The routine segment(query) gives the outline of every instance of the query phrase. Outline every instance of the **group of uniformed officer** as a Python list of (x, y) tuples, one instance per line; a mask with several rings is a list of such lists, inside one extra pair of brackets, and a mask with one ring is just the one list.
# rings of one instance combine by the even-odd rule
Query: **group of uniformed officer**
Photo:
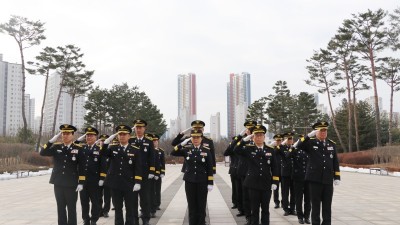
[[(158, 147), (159, 136), (154, 134), (145, 134), (147, 123), (143, 120), (134, 120), (135, 137), (131, 137), (132, 129), (129, 125), (120, 125), (115, 128), (116, 133), (110, 136), (102, 134), (98, 140), (99, 131), (93, 127), (87, 127), (84, 134), (73, 143), (75, 126), (67, 124), (60, 126), (60, 132), (51, 139), (42, 148), (40, 154), (44, 156), (52, 156), (54, 160), (54, 166), (50, 181), (53, 185), (57, 204), (58, 224), (63, 225), (70, 225), (77, 224), (76, 211), (77, 194), (79, 191), (82, 209), (82, 218), (85, 225), (96, 225), (100, 216), (108, 217), (111, 195), (115, 211), (115, 225), (139, 225), (138, 202), (140, 197), (141, 216), (143, 225), (149, 225), (150, 217), (155, 217), (155, 212), (160, 209), (161, 199), (161, 180), (165, 175), (165, 163), (164, 150)], [(62, 143), (55, 143), (61, 134), (62, 138)], [(124, 204), (126, 213), (124, 223), (123, 210)], [(91, 215), (88, 214), (91, 206)], [(85, 140), (85, 144), (79, 144)], [(104, 195), (104, 207), (102, 207), (103, 201)], [(67, 217), (66, 208), (68, 212)]]
[[(273, 136), (274, 142), (270, 145), (265, 145), (265, 138), (266, 128), (252, 120), (244, 123), (245, 128), (240, 134), (234, 137), (224, 153), (225, 156), (230, 156), (230, 166), (229, 170), (232, 184), (232, 209), (237, 208), (239, 212), (236, 216), (246, 216), (246, 225), (260, 225), (259, 215), (261, 206), (261, 225), (269, 224), (269, 211), (268, 207), (272, 190), (274, 194), (275, 208), (279, 208), (281, 202), (284, 212), (284, 216), (297, 215), (299, 224), (310, 224), (319, 225), (331, 224), (331, 207), (333, 192), (333, 184), (340, 185), (340, 172), (335, 143), (327, 138), (328, 123), (323, 120), (312, 125), (313, 131), (305, 136), (299, 134), (298, 141), (294, 143), (295, 133), (289, 132)], [(282, 201), (279, 201), (279, 184), (281, 184)], [(320, 218), (321, 204), (322, 206), (322, 224)]]

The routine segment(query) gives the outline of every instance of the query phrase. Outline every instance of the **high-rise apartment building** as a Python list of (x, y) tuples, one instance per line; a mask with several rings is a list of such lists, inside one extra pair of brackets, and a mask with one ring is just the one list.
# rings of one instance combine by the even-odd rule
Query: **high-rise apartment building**
[[(0, 54), (0, 135), (5, 136), (13, 136), (17, 135), (19, 129), (23, 127), (22, 108), (22, 85), (23, 81), (22, 72), (22, 65), (20, 64), (3, 61), (3, 56), (4, 55)], [(30, 99), (30, 97), (27, 93), (25, 96), (25, 113), (27, 121), (27, 125), (29, 129), (33, 129), (33, 122), (31, 119), (34, 115), (34, 99)]]
[(196, 75), (193, 73), (184, 74), (178, 75), (178, 123), (179, 131), (190, 127), (190, 123), (197, 118), (196, 113), (197, 115), (196, 92)]
[[(54, 73), (50, 75), (48, 82), (47, 92), (44, 110), (43, 127), (43, 133), (49, 133), (52, 131), (55, 111), (58, 97), (61, 80), (61, 77), (59, 73)], [(58, 106), (58, 110), (55, 123), (56, 127), (56, 132), (61, 124), (67, 123), (71, 123), (71, 103), (72, 99), (68, 93), (62, 91)], [(84, 118), (86, 111), (84, 107), (85, 103), (85, 96), (80, 96), (75, 98), (74, 103), (73, 114), (73, 120), (72, 124), (79, 130), (84, 127)]]
[(218, 111), (215, 115), (211, 115), (210, 120), (210, 136), (213, 140), (217, 142), (221, 139), (220, 126), (220, 114)]
[(244, 72), (240, 74), (233, 74), (233, 73), (229, 75), (229, 81), (227, 85), (227, 132), (228, 138), (232, 137), (239, 133), (243, 129), (243, 125), (246, 118), (248, 107), (251, 103), (250, 73)]

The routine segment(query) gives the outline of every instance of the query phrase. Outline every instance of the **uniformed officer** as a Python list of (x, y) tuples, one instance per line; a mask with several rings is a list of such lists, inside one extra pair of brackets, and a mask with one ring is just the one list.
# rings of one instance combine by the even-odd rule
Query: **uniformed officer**
[[(52, 156), (53, 158), (54, 167), (51, 174), (50, 183), (54, 185), (54, 192), (57, 204), (58, 222), (59, 225), (77, 225), (76, 207), (77, 197), (77, 192), (82, 190), (85, 179), (85, 157), (80, 145), (73, 143), (74, 132), (77, 131), (75, 127), (68, 124), (60, 125), (60, 132), (51, 139), (41, 148), (40, 155), (45, 156)], [(55, 143), (61, 134), (62, 136), (62, 143)], [(66, 207), (68, 211), (68, 216), (67, 218)]]
[[(279, 208), (280, 206), (279, 193), (279, 189), (282, 192), (282, 187), (281, 190), (279, 187), (281, 183), (281, 178), (277, 185), (277, 189), (273, 191), (273, 194), (275, 206), (274, 208)], [(274, 141), (274, 143), (272, 144), (275, 150), (279, 150), (281, 144), (283, 140), (283, 135), (279, 134), (275, 134), (273, 137)], [(281, 176), (281, 158), (280, 154), (275, 154), (278, 168), (278, 174), (280, 178)], [(282, 193), (281, 192), (281, 194), (282, 197)]]
[[(185, 180), (185, 189), (189, 213), (189, 225), (205, 225), (206, 207), (208, 191), (213, 190), (213, 163), (210, 148), (203, 145), (202, 142), (202, 130), (191, 130), (191, 139), (185, 140), (178, 145), (174, 147), (174, 151), (171, 152), (171, 155), (184, 157), (186, 164), (183, 180)], [(188, 141), (191, 140), (191, 143)]]
[[(147, 122), (141, 119), (134, 120), (135, 133), (136, 137), (130, 138), (129, 142), (140, 148), (141, 156), (141, 163), (143, 175), (142, 184), (142, 188), (139, 193), (140, 199), (140, 205), (142, 213), (142, 217), (143, 225), (149, 225), (151, 205), (151, 183), (152, 185), (151, 179), (153, 179), (155, 174), (155, 155), (153, 141), (145, 137), (145, 133)], [(135, 221), (138, 222), (138, 218), (135, 218)]]
[[(155, 159), (154, 157), (155, 167), (155, 171), (153, 179), (149, 179), (149, 195), (150, 199), (149, 197), (150, 204), (149, 202), (150, 208), (150, 217), (155, 219), (156, 215), (155, 216), (157, 209), (156, 202), (156, 180), (157, 182), (160, 178), (160, 164), (158, 154), (158, 150), (154, 147), (154, 151)], [(153, 141), (153, 146), (154, 146), (154, 140), (153, 140), (154, 136), (154, 135), (150, 133), (146, 133), (145, 136), (147, 138), (152, 141)]]
[(152, 138), (153, 142), (155, 151), (156, 158), (155, 162), (159, 165), (156, 165), (156, 174), (155, 178), (158, 177), (160, 178), (155, 180), (155, 199), (152, 212), (155, 212), (155, 210), (160, 210), (161, 200), (161, 190), (162, 180), (165, 176), (165, 154), (163, 149), (159, 147), (159, 139), (160, 139), (159, 135), (153, 133)]
[(322, 211), (323, 225), (331, 225), (331, 208), (333, 193), (333, 184), (338, 185), (340, 184), (340, 175), (339, 162), (337, 156), (336, 146), (334, 142), (327, 138), (327, 129), (329, 125), (327, 121), (321, 121), (316, 123), (312, 126), (313, 130), (304, 138), (298, 143), (298, 149), (304, 150), (309, 156), (306, 173), (305, 180), (309, 182), (310, 194), (312, 211), (311, 214), (311, 221), (313, 225), (320, 225), (320, 208), (322, 202)]
[[(112, 200), (115, 208), (115, 225), (124, 225), (123, 208), (123, 204), (125, 204), (126, 218), (125, 225), (136, 225), (135, 217), (137, 217), (138, 203), (138, 192), (141, 188), (142, 174), (142, 170), (140, 156), (141, 153), (139, 148), (129, 143), (130, 135), (132, 131), (131, 127), (124, 125), (120, 125), (116, 127), (117, 133), (112, 135), (104, 141), (102, 154), (110, 159), (110, 166), (105, 181), (105, 185), (111, 189)], [(118, 135), (119, 144), (108, 144)]]
[[(100, 186), (100, 212), (99, 216), (102, 216), (106, 218), (109, 217), (109, 213), (111, 206), (111, 195), (110, 188), (103, 185), (104, 186)], [(108, 157), (102, 157), (102, 165), (105, 169), (105, 170), (107, 174), (110, 165), (110, 161)], [(110, 135), (104, 134), (103, 134), (99, 136), (99, 146), (102, 147), (104, 142), (109, 136)], [(104, 201), (104, 206), (103, 204)]]
[(232, 198), (233, 208), (238, 208), (239, 214), (236, 216), (241, 216), (246, 215), (249, 222), (250, 220), (250, 214), (251, 212), (249, 200), (247, 188), (245, 188), (246, 192), (247, 193), (243, 194), (243, 183), (247, 170), (247, 166), (246, 159), (242, 156), (234, 152), (234, 149), (238, 142), (242, 140), (242, 138), (246, 136), (251, 134), (251, 129), (258, 123), (255, 121), (245, 121), (244, 125), (245, 129), (241, 133), (234, 137), (224, 153), (225, 156), (230, 156), (231, 162), (229, 172), (231, 174), (232, 190)]
[[(293, 164), (292, 176), (294, 183), (296, 210), (299, 224), (310, 224), (310, 217), (311, 205), (309, 193), (309, 187), (308, 183), (305, 179), (306, 169), (308, 161), (308, 156), (306, 152), (300, 149), (294, 148), (289, 150), (288, 158), (292, 158)], [(303, 138), (303, 135), (299, 135), (299, 138)], [(303, 199), (304, 201), (304, 213), (303, 210)], [(304, 200), (303, 198), (304, 195)]]
[[(86, 144), (82, 148), (86, 161), (85, 169), (86, 173), (86, 177), (85, 184), (83, 189), (80, 193), (80, 199), (82, 211), (82, 218), (85, 225), (96, 225), (99, 217), (100, 209), (100, 186), (103, 186), (106, 175), (106, 170), (105, 165), (102, 161), (102, 158), (100, 152), (100, 147), (94, 143), (97, 141), (98, 130), (93, 127), (87, 127), (85, 130), (85, 134), (78, 138), (74, 143), (79, 143), (85, 139), (86, 139)], [(91, 212), (91, 216), (89, 216), (90, 202), (92, 206)]]
[[(193, 129), (202, 130), (203, 133), (205, 124), (203, 121), (199, 120), (195, 120), (191, 122), (191, 128), (189, 128), (185, 130), (178, 134), (176, 138), (171, 142), (172, 146), (176, 146), (177, 145), (183, 141), (189, 138), (190, 140), (190, 137), (185, 137), (184, 134), (189, 131)], [(213, 140), (205, 136), (203, 136), (202, 139), (202, 145), (207, 147), (210, 148), (213, 160), (213, 173), (216, 174), (216, 161), (215, 150)], [(185, 170), (185, 163), (184, 161), (183, 166), (181, 171), (184, 172)]]
[(294, 185), (292, 177), (292, 164), (293, 166), (292, 158), (287, 157), (289, 151), (292, 147), (293, 141), (293, 133), (290, 132), (283, 134), (285, 139), (282, 143), (277, 149), (281, 159), (281, 169), (282, 191), (282, 207), (284, 211), (284, 216), (292, 215), (296, 215), (295, 208), (295, 204)]
[[(266, 128), (262, 125), (256, 125), (252, 131), (252, 135), (243, 139), (244, 141), (239, 143), (239, 146), (234, 150), (248, 159), (248, 169), (244, 184), (249, 189), (249, 193), (251, 205), (251, 225), (259, 225), (260, 205), (261, 207), (261, 225), (269, 225), (269, 203), (271, 198), (272, 190), (276, 189), (278, 181), (279, 183), (278, 169), (276, 165), (275, 151), (272, 147), (265, 144), (265, 138)], [(246, 140), (250, 139), (252, 136), (254, 143), (246, 144)]]

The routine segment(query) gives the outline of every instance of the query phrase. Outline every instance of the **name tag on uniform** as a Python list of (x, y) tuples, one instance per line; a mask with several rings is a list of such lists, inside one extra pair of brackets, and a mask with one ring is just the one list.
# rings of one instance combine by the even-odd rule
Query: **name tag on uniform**
[(268, 156), (272, 156), (272, 153), (267, 153), (264, 155)]
[(207, 143), (203, 143), (203, 146), (208, 147), (209, 147), (209, 144)]
[(93, 151), (93, 155), (99, 155), (99, 151)]
[(57, 150), (58, 153), (61, 153), (63, 151), (61, 150)]
[(132, 158), (135, 154), (128, 153), (127, 156), (132, 156)]
[(256, 152), (251, 152), (252, 155), (256, 155)]
[(313, 146), (313, 147), (316, 151), (318, 148), (318, 146)]
[(118, 154), (118, 152), (117, 151), (113, 151), (113, 154)]
[(201, 156), (207, 156), (207, 153), (201, 152), (203, 153), (200, 153)]
[(334, 149), (332, 146), (331, 147), (327, 147), (327, 150), (333, 151)]
[(143, 145), (148, 146), (149, 146), (149, 143), (143, 143)]
[(74, 149), (72, 150), (71, 151), (72, 154), (77, 154), (78, 153), (78, 149)]

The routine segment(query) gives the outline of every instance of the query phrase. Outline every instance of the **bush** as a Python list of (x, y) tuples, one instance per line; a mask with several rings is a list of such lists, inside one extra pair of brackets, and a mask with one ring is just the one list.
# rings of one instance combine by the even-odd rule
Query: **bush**
[(340, 153), (338, 154), (338, 158), (340, 163), (348, 164), (361, 165), (370, 165), (374, 164), (374, 155), (372, 151), (359, 151), (361, 152), (344, 153)]
[(24, 152), (21, 157), (23, 162), (24, 162), (31, 165), (40, 166), (45, 166), (50, 167), (52, 164), (52, 157), (46, 157), (40, 156), (38, 152)]
[(30, 145), (25, 144), (7, 143), (0, 143), (0, 158), (15, 157), (20, 156), (25, 152), (33, 151), (34, 147)]

